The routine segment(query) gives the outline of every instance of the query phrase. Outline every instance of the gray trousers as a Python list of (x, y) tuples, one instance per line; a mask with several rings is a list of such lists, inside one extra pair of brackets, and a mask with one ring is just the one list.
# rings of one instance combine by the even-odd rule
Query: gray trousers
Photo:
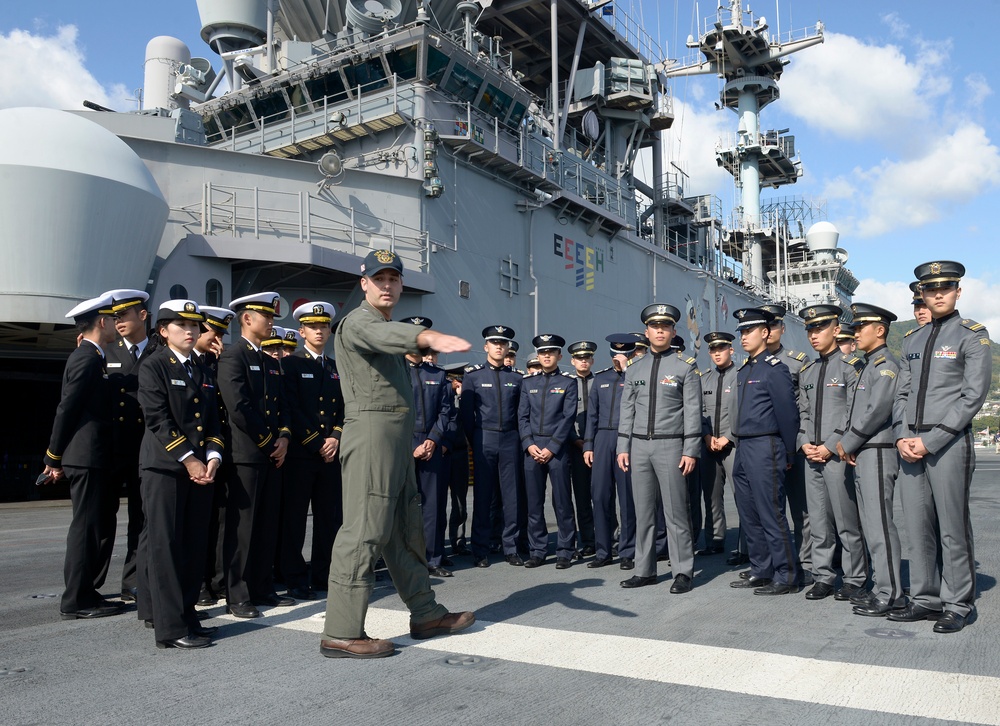
[(872, 591), (880, 601), (893, 606), (902, 596), (902, 590), (900, 570), (901, 554), (899, 535), (893, 519), (893, 501), (896, 478), (899, 470), (899, 458), (895, 448), (867, 448), (858, 452), (854, 469), (857, 500), (865, 540), (870, 553), (875, 584)]
[(934, 454), (929, 454), (917, 463), (901, 462), (898, 480), (909, 547), (910, 594), (912, 602), (931, 609), (945, 609), (967, 616), (974, 608), (975, 590), (975, 562), (970, 514), (969, 490), (976, 464), (971, 431), (967, 430)]
[(842, 564), (844, 584), (862, 586), (867, 578), (868, 563), (861, 532), (856, 495), (852, 479), (847, 476), (846, 464), (835, 455), (823, 465), (806, 461), (806, 494), (811, 532), (813, 573), (816, 581), (830, 585), (835, 583), (837, 576), (834, 566), (835, 549), (838, 537), (842, 546)]
[(630, 462), (636, 517), (636, 576), (647, 577), (656, 575), (656, 521), (657, 497), (662, 498), (673, 577), (682, 574), (692, 577), (694, 560), (687, 482), (679, 467), (683, 445), (682, 439), (643, 440), (634, 438), (631, 445)]
[(705, 537), (705, 546), (709, 547), (715, 544), (724, 545), (727, 528), (724, 499), (724, 491), (727, 484), (732, 488), (733, 476), (733, 463), (735, 459), (735, 446), (730, 446), (722, 452), (711, 452), (703, 445), (699, 468), (700, 478), (700, 485), (705, 507), (704, 521)]
[(796, 454), (791, 469), (786, 472), (785, 485), (789, 524), (793, 532), (793, 541), (798, 549), (799, 561), (804, 572), (813, 573), (812, 544), (810, 525), (810, 520), (806, 493), (805, 474), (805, 457), (799, 450)]
[(412, 420), (395, 413), (370, 413), (348, 421), (341, 442), (340, 454), (342, 467), (344, 521), (332, 548), (324, 636), (333, 639), (353, 639), (362, 637), (370, 597), (374, 583), (374, 565), (380, 555), (384, 558), (397, 592), (410, 611), (411, 622), (420, 623), (442, 617), (448, 611), (436, 601), (431, 588), (427, 566), (421, 497), (416, 484), (412, 451), (409, 446), (412, 435)]

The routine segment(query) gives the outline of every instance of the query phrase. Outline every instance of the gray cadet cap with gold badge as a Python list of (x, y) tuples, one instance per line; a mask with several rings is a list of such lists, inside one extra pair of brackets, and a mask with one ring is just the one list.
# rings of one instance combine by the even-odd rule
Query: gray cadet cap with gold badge
[(799, 311), (799, 316), (804, 320), (806, 330), (825, 324), (831, 321), (838, 322), (843, 312), (841, 307), (834, 305), (818, 304), (806, 307)]
[(642, 309), (640, 316), (641, 321), (645, 326), (654, 323), (664, 323), (675, 324), (680, 318), (680, 313), (679, 309), (671, 305), (659, 303), (653, 303)]

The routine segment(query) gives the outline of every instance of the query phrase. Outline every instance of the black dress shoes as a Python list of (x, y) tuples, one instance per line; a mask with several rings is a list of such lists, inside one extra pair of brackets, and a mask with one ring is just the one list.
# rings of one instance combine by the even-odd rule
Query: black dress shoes
[(136, 602), (137, 588), (129, 588), (121, 591), (121, 598), (120, 598), (123, 603), (132, 602)]
[(724, 547), (720, 545), (712, 545), (696, 552), (695, 551), (696, 556), (708, 556), (713, 555), (720, 554), (724, 552)]
[(656, 560), (658, 562), (665, 562), (669, 566), (670, 562), (670, 558), (669, 554), (658, 554)]
[(760, 578), (749, 576), (747, 578), (743, 578), (730, 582), (730, 587), (737, 589), (751, 589), (763, 587), (771, 584), (772, 580), (769, 578)]
[(450, 567), (454, 566), (454, 563), (450, 558), (446, 557), (442, 557), (441, 562), (441, 566), (446, 567)]
[(251, 601), (254, 605), (261, 606), (261, 605), (287, 607), (295, 604), (295, 600), (293, 598), (280, 596), (276, 593), (272, 593), (259, 598), (255, 598)]
[(215, 626), (202, 626), (198, 625), (190, 629), (192, 634), (201, 637), (210, 637), (216, 633), (219, 627)]
[(487, 557), (483, 557), (483, 558), (475, 560), (475, 567), (480, 568), (486, 568), (490, 567), (490, 563)]
[(189, 649), (195, 649), (207, 647), (212, 644), (209, 638), (196, 635), (189, 635), (181, 638), (156, 642), (156, 647), (162, 649), (170, 648)]
[(238, 618), (250, 619), (260, 617), (261, 613), (251, 602), (243, 602), (239, 603), (227, 604), (226, 612)]
[(584, 557), (588, 557), (592, 556), (596, 554), (596, 549), (592, 546), (585, 546), (581, 551), (581, 555)]
[(860, 596), (867, 591), (865, 587), (856, 585), (845, 584), (835, 592), (834, 599), (838, 601), (847, 601)]
[(684, 574), (679, 574), (674, 578), (669, 591), (673, 594), (688, 593), (692, 588), (692, 582), (690, 577)]
[(820, 582), (816, 582), (813, 586), (805, 595), (806, 599), (811, 600), (820, 600), (826, 598), (834, 593), (834, 588), (832, 585)]
[(294, 598), (294, 600), (313, 601), (318, 599), (318, 595), (312, 588), (306, 587), (296, 587), (294, 588), (289, 588), (286, 593), (290, 598)]
[(428, 569), (429, 575), (444, 578), (448, 578), (453, 577), (453, 573), (443, 567), (439, 566), (429, 566)]
[(545, 562), (544, 558), (532, 556), (525, 560), (523, 564), (524, 568), (536, 568), (540, 566)]
[(93, 619), (117, 615), (121, 613), (122, 609), (113, 605), (101, 605), (88, 608), (84, 608), (74, 612), (60, 612), (61, 619), (65, 620), (84, 619)]
[(608, 557), (604, 558), (596, 559), (587, 564), (587, 568), (601, 568), (610, 565), (612, 562), (612, 558)]
[(620, 582), (621, 587), (626, 588), (636, 588), (645, 586), (655, 584), (657, 579), (655, 575), (653, 576), (644, 577), (638, 576), (634, 576), (626, 580)]
[(897, 609), (886, 602), (873, 597), (871, 602), (855, 604), (853, 608), (853, 613), (858, 615), (870, 617), (885, 617), (891, 612)]
[(505, 561), (512, 566), (523, 566), (525, 563), (519, 555), (515, 553), (516, 554), (510, 554), (505, 557)]
[(725, 564), (732, 566), (736, 566), (748, 563), (750, 558), (747, 554), (733, 551), (727, 559)]
[(887, 619), (896, 622), (913, 622), (925, 620), (930, 620), (934, 621), (939, 620), (942, 616), (942, 612), (937, 610), (926, 608), (916, 603), (911, 602), (905, 608), (894, 610), (887, 615)]
[(571, 561), (569, 558), (557, 557), (555, 567), (557, 569), (568, 569), (571, 565)]
[(464, 545), (460, 545), (452, 546), (452, 554), (456, 556), (472, 554), (470, 549)]
[(753, 590), (754, 595), (767, 596), (772, 596), (788, 594), (798, 591), (798, 586), (794, 585), (781, 584), (773, 582)]
[(852, 605), (857, 606), (867, 606), (875, 602), (877, 598), (874, 592), (867, 590), (863, 590), (863, 591), (849, 599)]
[(197, 604), (204, 606), (210, 606), (218, 603), (218, 598), (207, 589), (208, 588), (203, 587), (200, 592)]
[(621, 570), (630, 570), (634, 569), (634, 558), (622, 558), (619, 565)]
[(974, 621), (974, 611), (967, 617), (952, 611), (945, 611), (934, 625), (933, 630), (935, 633), (946, 634), (956, 633), (962, 630), (968, 624)]

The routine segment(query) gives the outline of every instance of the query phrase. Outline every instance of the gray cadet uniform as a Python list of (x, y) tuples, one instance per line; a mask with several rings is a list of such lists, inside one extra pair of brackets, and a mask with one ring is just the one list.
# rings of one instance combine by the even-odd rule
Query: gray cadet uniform
[(893, 414), (895, 439), (920, 437), (929, 453), (916, 463), (901, 462), (899, 480), (903, 513), (909, 542), (910, 596), (914, 603), (930, 610), (947, 610), (966, 617), (975, 607), (975, 563), (969, 505), (969, 491), (975, 466), (971, 421), (981, 407), (989, 390), (992, 372), (991, 345), (984, 325), (961, 317), (958, 310), (911, 332), (905, 338)]
[(891, 607), (903, 598), (900, 573), (901, 553), (899, 535), (893, 519), (893, 496), (899, 465), (892, 428), (892, 410), (899, 370), (899, 361), (884, 345), (868, 352), (868, 360), (858, 380), (851, 405), (847, 430), (840, 442), (846, 454), (855, 454), (855, 486), (865, 541), (870, 552), (875, 583), (872, 592), (879, 602)]
[(409, 324), (388, 321), (366, 301), (343, 318), (334, 337), (345, 409), (344, 431), (339, 450), (342, 465), (344, 520), (332, 550), (328, 596), (324, 634), (329, 639), (361, 639), (374, 578), (373, 566), (382, 554), (398, 593), (411, 612), (411, 622), (427, 622), (446, 615), (446, 609), (435, 601), (427, 568), (420, 493), (416, 484), (412, 447), (415, 417), (413, 391), (404, 354), (418, 351), (416, 340), (423, 328)]
[(691, 578), (693, 571), (693, 547), (687, 484), (679, 467), (681, 456), (699, 457), (701, 450), (702, 403), (701, 384), (695, 358), (667, 351), (658, 354), (651, 351), (628, 366), (625, 379), (625, 390), (621, 403), (617, 453), (629, 453), (636, 515), (636, 577), (651, 577), (656, 575), (656, 512), (658, 495), (662, 500), (667, 526), (667, 537), (674, 579), (683, 574)]
[[(732, 363), (726, 368), (721, 370), (715, 367), (703, 372), (701, 377), (703, 406), (702, 436), (725, 437), (731, 442), (722, 452), (712, 452), (703, 444), (700, 465), (700, 481), (705, 503), (705, 548), (723, 547), (727, 528), (725, 513), (724, 496), (725, 485), (732, 486), (734, 455), (736, 438), (732, 430), (735, 421), (737, 392), (737, 367)], [(712, 348), (711, 336), (722, 334), (712, 333), (704, 337)], [(720, 344), (730, 345), (731, 341), (719, 336)]]
[[(838, 575), (833, 567), (838, 536), (843, 547), (842, 565), (845, 585), (863, 586), (866, 580), (868, 564), (861, 532), (857, 502), (852, 478), (848, 477), (845, 463), (836, 454), (836, 447), (846, 428), (849, 401), (854, 393), (862, 363), (860, 358), (843, 356), (837, 347), (829, 356), (820, 356), (802, 369), (799, 378), (800, 433), (797, 442), (799, 449), (805, 444), (823, 445), (834, 454), (825, 464), (806, 461), (805, 476), (812, 546), (812, 571), (817, 582), (833, 586)], [(810, 323), (807, 307), (803, 316)]]

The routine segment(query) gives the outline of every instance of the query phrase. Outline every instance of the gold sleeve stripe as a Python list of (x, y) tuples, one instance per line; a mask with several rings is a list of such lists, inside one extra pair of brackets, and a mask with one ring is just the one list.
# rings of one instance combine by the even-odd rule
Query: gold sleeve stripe
[(49, 450), (47, 448), (46, 453), (46, 454), (50, 459), (57, 460), (61, 460), (62, 457), (54, 454)]
[(187, 440), (185, 436), (181, 436), (165, 446), (166, 451), (172, 451), (179, 445)]
[(286, 427), (282, 427), (278, 430), (279, 434), (284, 432), (285, 433), (291, 434), (290, 428)]
[(263, 448), (266, 444), (270, 442), (272, 438), (272, 434), (269, 433), (265, 439), (263, 440), (258, 444), (258, 448)]
[(207, 437), (207, 441), (217, 444), (219, 447), (224, 448), (225, 446), (224, 441), (218, 438), (214, 437)]
[(301, 444), (303, 445), (307, 444), (314, 439), (319, 435), (319, 431), (316, 431), (302, 441)]

